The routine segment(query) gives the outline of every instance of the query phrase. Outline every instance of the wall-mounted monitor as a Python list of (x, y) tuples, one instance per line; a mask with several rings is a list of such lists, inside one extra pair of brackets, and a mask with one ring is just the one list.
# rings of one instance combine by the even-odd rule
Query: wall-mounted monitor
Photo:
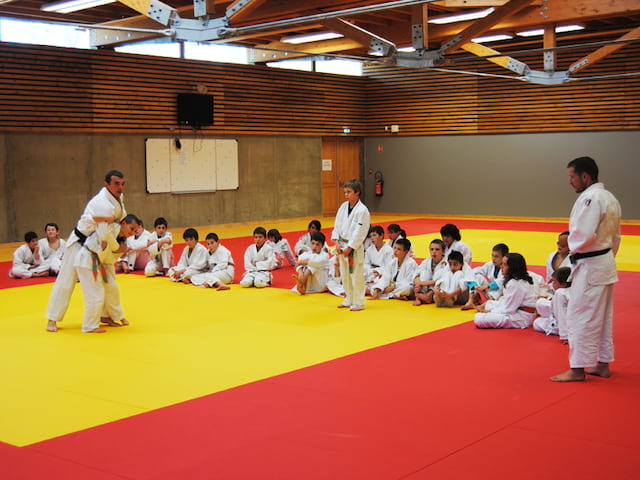
[(195, 129), (198, 129), (204, 126), (208, 126), (213, 125), (213, 96), (208, 94), (188, 93), (179, 93), (177, 96), (177, 120), (179, 125), (188, 125)]

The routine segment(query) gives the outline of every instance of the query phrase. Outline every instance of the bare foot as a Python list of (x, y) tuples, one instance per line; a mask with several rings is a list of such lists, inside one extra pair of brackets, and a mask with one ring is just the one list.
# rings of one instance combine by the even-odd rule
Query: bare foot
[(111, 327), (119, 327), (122, 325), (112, 320), (111, 318), (107, 317), (101, 317), (100, 319), (100, 323)]
[(415, 299), (417, 300), (414, 300), (413, 305), (415, 306), (419, 306), (423, 303), (418, 299)]
[(123, 326), (128, 326), (131, 324), (124, 318), (123, 317), (120, 321), (120, 325)]
[(378, 300), (380, 297), (380, 290), (378, 289), (374, 289), (372, 292), (371, 296), (371, 300)]
[(86, 333), (105, 333), (106, 331), (105, 329), (98, 327)]
[(227, 285), (222, 283), (221, 282), (217, 288), (218, 291), (230, 290), (230, 287)]
[(350, 308), (350, 305), (347, 305), (343, 303), (343, 304), (338, 305), (337, 308)]
[(357, 306), (353, 305), (350, 307), (350, 311), (361, 311), (365, 309), (365, 307), (363, 306)]
[(459, 309), (461, 310), (471, 310), (475, 309), (474, 305), (472, 304), (466, 304)]
[(58, 329), (57, 324), (55, 321), (48, 320), (47, 326), (46, 329), (49, 332), (57, 332)]
[(560, 374), (550, 378), (551, 381), (558, 382), (576, 382), (585, 380), (585, 372), (581, 369), (570, 369)]
[(186, 284), (190, 284), (191, 282), (189, 278), (183, 278), (182, 281), (182, 283)]
[(205, 283), (202, 285), (206, 288), (212, 288), (212, 285), (210, 285), (206, 283)]
[(594, 367), (585, 369), (585, 373), (589, 375), (598, 376), (604, 378), (609, 378), (611, 375), (608, 363), (599, 363)]

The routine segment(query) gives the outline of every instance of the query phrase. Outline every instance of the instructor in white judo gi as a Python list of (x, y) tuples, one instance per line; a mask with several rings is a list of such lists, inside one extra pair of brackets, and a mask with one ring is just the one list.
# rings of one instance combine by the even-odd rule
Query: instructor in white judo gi
[(570, 233), (568, 240), (572, 267), (572, 285), (567, 314), (568, 339), (570, 348), (569, 359), (570, 369), (550, 379), (554, 382), (585, 381), (586, 374), (604, 377), (610, 377), (609, 363), (614, 360), (612, 331), (613, 317), (613, 284), (618, 281), (615, 258), (621, 240), (620, 227), (621, 209), (618, 200), (598, 182), (598, 167), (591, 157), (581, 157), (573, 160), (568, 164), (569, 183), (579, 195), (571, 212), (569, 227)]
[[(52, 291), (46, 315), (48, 321), (47, 330), (51, 332), (57, 331), (57, 322), (61, 321), (68, 307), (78, 277), (74, 265), (77, 254), (81, 249), (88, 236), (92, 234), (97, 228), (106, 230), (109, 223), (119, 223), (126, 215), (123, 200), (123, 194), (125, 182), (123, 172), (112, 170), (105, 175), (105, 185), (88, 203), (74, 230), (70, 235), (66, 244), (61, 267)], [(99, 232), (99, 236), (104, 237), (103, 232)]]

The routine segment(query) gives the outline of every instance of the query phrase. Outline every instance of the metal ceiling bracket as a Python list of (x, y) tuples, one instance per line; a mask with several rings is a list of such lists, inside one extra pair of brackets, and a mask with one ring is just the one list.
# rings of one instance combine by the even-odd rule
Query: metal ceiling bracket
[(152, 0), (149, 4), (149, 7), (147, 12), (147, 16), (152, 19), (164, 25), (169, 25), (173, 16), (179, 18), (175, 9), (160, 1), (156, 1)]
[(175, 32), (175, 40), (183, 40), (201, 42), (215, 40), (226, 37), (228, 30), (225, 17), (210, 19), (203, 23), (201, 20), (181, 19), (173, 25)]
[(543, 85), (560, 85), (565, 83), (570, 80), (568, 71), (554, 72), (548, 72), (532, 70), (525, 75), (520, 78), (520, 80), (525, 81), (529, 83)]
[(588, 58), (584, 58), (583, 60), (569, 67), (568, 72), (570, 73), (583, 67), (589, 63), (589, 59)]
[(507, 61), (506, 68), (512, 71), (521, 75), (526, 75), (531, 71), (529, 67), (524, 63), (512, 58)]
[(422, 48), (425, 46), (423, 35), (423, 24), (412, 24), (412, 46), (417, 49)]
[(411, 68), (429, 68), (440, 64), (444, 61), (444, 57), (440, 54), (439, 50), (435, 50), (429, 51), (422, 49), (411, 53), (397, 53), (393, 56), (396, 65)]
[(381, 38), (377, 37), (373, 37), (370, 42), (369, 49), (375, 52), (377, 52), (385, 56), (389, 55), (395, 51), (395, 45)]
[(193, 0), (194, 4), (194, 16), (198, 18), (207, 16), (207, 4), (206, 0)]

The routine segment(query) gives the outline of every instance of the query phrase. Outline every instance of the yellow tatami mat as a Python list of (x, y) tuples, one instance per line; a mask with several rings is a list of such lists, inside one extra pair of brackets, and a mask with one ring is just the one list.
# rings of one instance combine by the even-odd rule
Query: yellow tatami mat
[(367, 302), (367, 311), (351, 312), (336, 308), (341, 299), (328, 294), (300, 296), (286, 289), (243, 289), (237, 285), (225, 293), (171, 282), (163, 278), (148, 279), (137, 275), (119, 275), (118, 280), (127, 317), (132, 323), (131, 327), (111, 328), (104, 334), (84, 334), (80, 332), (83, 304), (78, 285), (61, 331), (54, 334), (45, 332), (43, 315), (51, 288), (49, 284), (0, 291), (0, 302), (3, 306), (3, 334), (0, 340), (0, 351), (4, 368), (3, 385), (11, 385), (0, 398), (0, 441), (16, 445), (24, 445), (208, 394), (470, 320), (469, 312), (439, 310), (432, 306), (412, 307), (408, 302), (390, 301)]
[[(104, 334), (82, 334), (80, 328), (84, 306), (78, 285), (60, 332), (46, 333), (44, 313), (53, 284), (44, 284), (0, 290), (0, 362), (2, 366), (0, 380), (5, 387), (0, 399), (0, 441), (22, 446), (191, 399), (471, 320), (474, 313), (431, 306), (413, 307), (408, 301), (366, 301), (366, 311), (351, 312), (335, 308), (342, 300), (329, 294), (299, 295), (284, 289), (243, 289), (235, 284), (230, 291), (220, 292), (171, 282), (164, 278), (149, 279), (138, 275), (118, 275), (118, 281), (127, 318), (131, 321), (131, 327), (111, 328)], [(474, 261), (488, 261), (492, 245), (502, 241), (525, 256), (530, 266), (544, 266), (548, 253), (555, 249), (557, 233), (505, 230), (463, 229), (463, 240), (473, 248)], [(201, 227), (200, 232), (217, 231), (223, 239), (249, 234), (256, 224), (279, 228), (282, 233), (306, 229), (307, 220)], [(640, 271), (640, 237), (628, 235), (624, 237), (618, 260), (619, 270)], [(428, 233), (409, 232), (417, 257), (426, 257), (429, 240), (440, 237), (438, 232)], [(399, 219), (376, 216), (373, 223)], [(236, 257), (236, 263), (241, 270), (242, 259)], [(322, 227), (331, 227), (328, 219)]]

